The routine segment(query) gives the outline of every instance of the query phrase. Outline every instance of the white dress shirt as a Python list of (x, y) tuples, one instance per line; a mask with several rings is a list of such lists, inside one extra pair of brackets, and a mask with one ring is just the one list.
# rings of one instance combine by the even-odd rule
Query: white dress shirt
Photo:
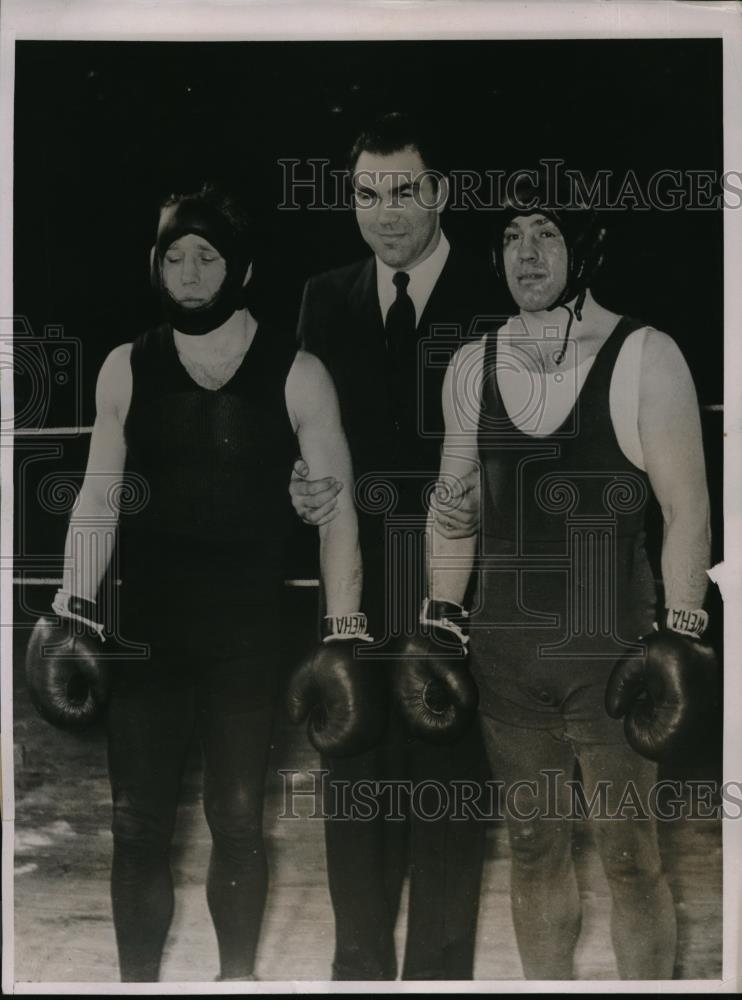
[(385, 324), (388, 310), (396, 298), (397, 290), (393, 282), (394, 275), (401, 270), (409, 275), (409, 282), (407, 292), (413, 303), (418, 324), (435, 285), (444, 267), (450, 251), (450, 244), (442, 231), (438, 244), (432, 254), (410, 269), (396, 269), (390, 267), (376, 256), (377, 290), (382, 317)]

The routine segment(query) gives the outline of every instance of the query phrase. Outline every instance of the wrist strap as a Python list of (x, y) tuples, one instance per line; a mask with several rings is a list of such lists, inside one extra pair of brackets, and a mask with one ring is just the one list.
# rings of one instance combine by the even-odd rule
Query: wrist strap
[(71, 594), (60, 588), (56, 593), (51, 606), (53, 611), (62, 618), (78, 621), (90, 628), (96, 633), (101, 641), (106, 641), (103, 633), (104, 625), (96, 621), (97, 615), (97, 607), (95, 602)]
[(454, 634), (465, 647), (469, 641), (469, 613), (460, 605), (453, 602), (433, 600), (425, 598), (421, 609), (420, 624), (446, 629)]
[(669, 608), (665, 610), (663, 618), (659, 625), (659, 629), (664, 629), (694, 638), (700, 638), (708, 627), (709, 619), (708, 613), (702, 609), (690, 610)]
[(359, 612), (340, 616), (325, 616), (322, 621), (321, 628), (321, 638), (324, 643), (347, 640), (354, 640), (368, 642), (373, 642), (372, 637), (368, 635), (366, 614)]

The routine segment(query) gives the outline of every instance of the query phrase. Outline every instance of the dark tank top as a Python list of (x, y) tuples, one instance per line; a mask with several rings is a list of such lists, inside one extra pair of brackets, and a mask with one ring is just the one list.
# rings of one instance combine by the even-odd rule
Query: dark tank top
[(472, 644), (474, 671), (479, 683), (486, 712), (490, 696), (500, 695), (517, 704), (522, 693), (559, 672), (570, 678), (571, 687), (594, 682), (650, 627), (654, 617), (655, 587), (644, 547), (644, 519), (650, 492), (648, 476), (625, 457), (616, 438), (609, 407), (610, 384), (617, 357), (628, 335), (645, 324), (624, 316), (600, 348), (572, 411), (552, 434), (537, 437), (520, 431), (507, 414), (497, 383), (497, 334), (487, 338), (477, 445), (484, 470), (480, 588), (473, 617)]
[(193, 381), (177, 355), (171, 328), (165, 325), (144, 333), (132, 346), (132, 397), (124, 429), (127, 448), (127, 471), (138, 476), (147, 501), (121, 523), (123, 637), (160, 645), (228, 653), (254, 641), (258, 629), (269, 631), (275, 623), (282, 564), (282, 544), (292, 517), (287, 487), (298, 448), (285, 403), (285, 382), (297, 350), (291, 336), (261, 323), (238, 369), (220, 389), (208, 390)]

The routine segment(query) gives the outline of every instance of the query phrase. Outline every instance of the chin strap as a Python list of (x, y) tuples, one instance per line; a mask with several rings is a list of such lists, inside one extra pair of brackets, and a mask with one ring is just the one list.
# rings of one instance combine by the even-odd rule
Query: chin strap
[(567, 304), (562, 304), (567, 311), (569, 316), (565, 335), (560, 349), (554, 358), (556, 364), (561, 365), (566, 354), (567, 345), (573, 322), (575, 318), (580, 322), (582, 319), (582, 310), (585, 300), (586, 294), (586, 290), (582, 290), (575, 301), (574, 312)]

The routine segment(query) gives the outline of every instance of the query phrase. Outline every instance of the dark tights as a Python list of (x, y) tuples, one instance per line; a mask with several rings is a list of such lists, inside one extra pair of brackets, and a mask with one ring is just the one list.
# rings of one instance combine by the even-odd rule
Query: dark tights
[(263, 794), (272, 719), (273, 698), (269, 679), (274, 666), (266, 655), (207, 661), (157, 655), (145, 664), (126, 664), (117, 668), (117, 677), (109, 709), (109, 771), (112, 789), (114, 850), (111, 883), (113, 912), (122, 981), (156, 981), (173, 910), (173, 885), (169, 856), (182, 774), (192, 733), (198, 729), (204, 761), (204, 808), (213, 841), (207, 880), (207, 898), (218, 941), (221, 978), (245, 978), (252, 973), (267, 890), (268, 874), (262, 834)]

